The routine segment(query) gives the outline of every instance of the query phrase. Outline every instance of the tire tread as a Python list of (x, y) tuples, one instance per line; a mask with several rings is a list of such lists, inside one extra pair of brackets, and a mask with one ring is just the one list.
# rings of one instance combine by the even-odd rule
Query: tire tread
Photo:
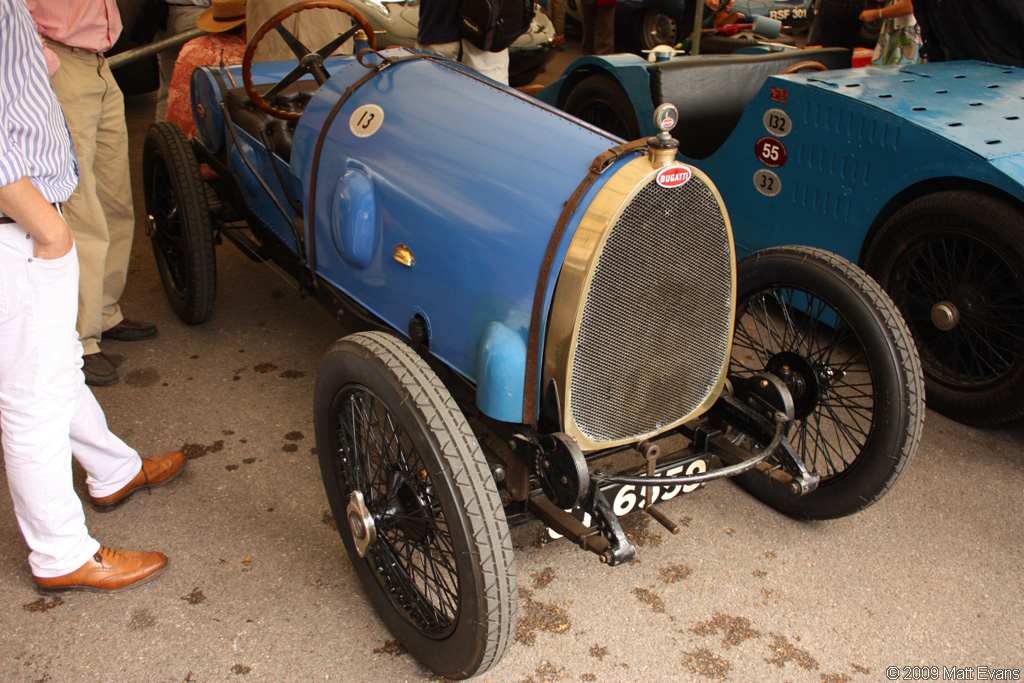
[[(169, 274), (163, 272), (166, 268), (161, 262), (161, 255), (156, 256), (167, 295), (177, 315), (187, 324), (199, 324), (208, 319), (212, 312), (216, 296), (216, 267), (213, 234), (205, 182), (202, 177), (196, 157), (182, 131), (175, 123), (159, 122), (152, 125), (147, 133), (144, 150), (145, 190), (149, 192), (151, 158), (155, 150), (165, 157), (168, 174), (177, 196), (187, 254), (186, 275), (189, 281), (183, 297), (177, 297), (168, 284)], [(159, 249), (154, 236), (152, 240), (154, 251)]]
[(879, 319), (880, 327), (893, 353), (897, 366), (898, 375), (905, 383), (906, 392), (901, 407), (901, 414), (905, 416), (900, 432), (899, 445), (893, 448), (894, 463), (886, 478), (870, 495), (861, 497), (857, 505), (824, 513), (783, 510), (786, 514), (803, 519), (836, 519), (870, 507), (888, 493), (905, 472), (917, 450), (923, 432), (924, 416), (924, 385), (920, 359), (908, 326), (891, 299), (879, 285), (859, 267), (832, 252), (812, 247), (788, 245), (757, 251), (743, 260), (748, 263), (755, 263), (760, 260), (783, 258), (802, 261), (816, 268), (823, 268), (841, 276), (851, 291), (869, 304)]
[(431, 430), (435, 437), (445, 466), (456, 483), (476, 546), (480, 552), (479, 565), (482, 573), (487, 615), (486, 640), (482, 660), (473, 671), (461, 672), (465, 676), (477, 675), (487, 670), (500, 660), (512, 643), (517, 625), (518, 591), (511, 535), (493, 477), (474, 434), (451, 394), (432, 370), (405, 342), (386, 332), (371, 331), (357, 333), (344, 338), (343, 342), (354, 343), (382, 361), (400, 382), (422, 414), (429, 417)]

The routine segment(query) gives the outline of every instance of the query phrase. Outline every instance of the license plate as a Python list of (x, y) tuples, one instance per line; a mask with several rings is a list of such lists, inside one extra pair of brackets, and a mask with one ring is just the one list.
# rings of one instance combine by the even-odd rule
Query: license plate
[[(647, 506), (645, 487), (609, 483), (601, 486), (601, 490), (610, 502), (616, 515), (621, 518)], [(704, 457), (696, 456), (668, 464), (656, 470), (656, 477), (690, 475), (708, 472), (708, 462)], [(653, 503), (663, 502), (694, 491), (703, 486), (703, 482), (686, 485), (679, 485), (666, 489), (660, 487), (653, 489)], [(569, 511), (586, 526), (590, 526), (592, 521), (590, 514), (578, 509)], [(546, 528), (547, 536), (550, 540), (562, 539), (562, 535), (550, 528)], [(628, 473), (632, 476), (636, 474), (643, 476), (643, 471)]]

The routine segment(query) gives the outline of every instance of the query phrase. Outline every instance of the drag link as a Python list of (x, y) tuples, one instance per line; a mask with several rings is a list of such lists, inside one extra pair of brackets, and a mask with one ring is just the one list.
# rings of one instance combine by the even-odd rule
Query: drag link
[[(643, 490), (644, 499), (648, 501), (643, 509), (647, 513), (672, 534), (677, 535), (681, 529), (675, 522), (664, 513), (655, 507), (654, 500), (655, 486), (649, 483)], [(646, 460), (646, 479), (650, 482), (656, 481), (656, 470), (657, 460), (661, 453), (661, 447), (648, 440), (644, 440), (636, 446)]]
[[(592, 478), (595, 482), (636, 486), (641, 487), (656, 486), (663, 488), (701, 483), (734, 476), (755, 468), (759, 464), (775, 454), (783, 445), (784, 435), (789, 423), (780, 420), (776, 425), (775, 434), (770, 443), (758, 454), (741, 462), (725, 467), (699, 474), (661, 477), (653, 477), (654, 482), (651, 481), (652, 477), (609, 474), (604, 472), (594, 472)], [(708, 444), (714, 449), (716, 439)], [(708, 452), (714, 454), (713, 449)]]

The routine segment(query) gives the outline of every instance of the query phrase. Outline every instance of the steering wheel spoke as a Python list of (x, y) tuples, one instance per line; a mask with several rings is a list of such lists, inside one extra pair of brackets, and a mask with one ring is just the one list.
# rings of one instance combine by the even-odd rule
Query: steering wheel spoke
[[(253, 33), (243, 58), (242, 71), (243, 82), (246, 92), (256, 107), (274, 117), (289, 120), (299, 120), (301, 112), (288, 111), (277, 107), (270, 101), (287, 87), (294, 84), (304, 75), (311, 74), (319, 85), (323, 85), (332, 76), (324, 65), (324, 59), (332, 54), (349, 40), (360, 30), (365, 32), (370, 48), (376, 50), (376, 36), (369, 22), (353, 7), (337, 0), (303, 0), (278, 12)], [(302, 12), (315, 9), (325, 9), (344, 13), (352, 19), (354, 26), (332, 39), (317, 50), (311, 50), (282, 24), (287, 19)], [(298, 60), (298, 64), (262, 95), (258, 92), (252, 79), (252, 66), (259, 43), (272, 31), (276, 31)]]
[(296, 58), (301, 59), (311, 52), (301, 41), (300, 41), (285, 27), (283, 23), (279, 23), (274, 28), (287, 45), (292, 51)]
[(269, 90), (263, 94), (263, 98), (268, 100), (274, 97), (283, 90), (297, 81), (304, 75), (310, 72), (303, 64), (296, 67), (277, 83)]
[(357, 24), (347, 31), (317, 50), (317, 54), (321, 57), (325, 59), (331, 55), (358, 31), (362, 29)]

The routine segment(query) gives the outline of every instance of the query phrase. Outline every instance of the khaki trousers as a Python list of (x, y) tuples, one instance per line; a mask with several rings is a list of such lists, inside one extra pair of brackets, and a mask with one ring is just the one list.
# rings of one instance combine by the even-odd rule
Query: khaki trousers
[(79, 308), (77, 328), (85, 354), (97, 353), (102, 332), (119, 324), (124, 319), (118, 303), (125, 286), (135, 225), (129, 169), (128, 142), (123, 95), (114, 80), (105, 58), (100, 54), (47, 41), (47, 45), (58, 55), (61, 65), (51, 78), (51, 83), (64, 110), (73, 139), (81, 175), (79, 185), (63, 208), (65, 218), (75, 237), (80, 265)]

